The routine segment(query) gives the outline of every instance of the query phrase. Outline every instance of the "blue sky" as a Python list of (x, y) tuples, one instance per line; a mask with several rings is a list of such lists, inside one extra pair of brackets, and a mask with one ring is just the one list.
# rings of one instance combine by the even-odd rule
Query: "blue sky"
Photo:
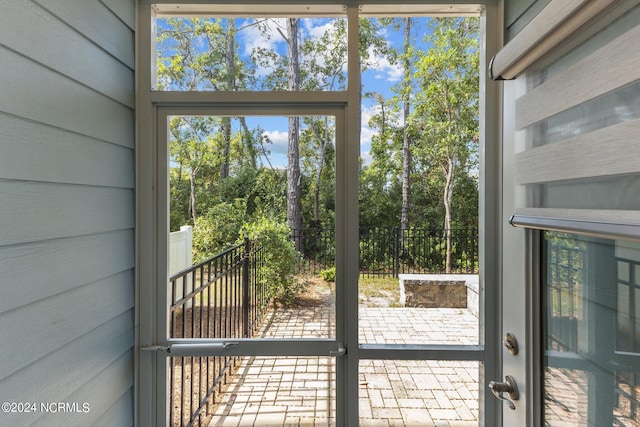
[[(383, 57), (375, 57), (376, 67), (368, 70), (361, 76), (364, 92), (377, 92), (388, 98), (393, 96), (391, 88), (402, 80), (403, 72), (402, 68), (395, 64), (390, 63), (388, 59)], [(287, 136), (286, 119), (264, 117), (259, 120), (270, 140), (274, 143), (270, 146), (271, 156), (271, 162), (275, 165), (282, 166), (286, 165)], [(244, 44), (240, 49), (240, 54), (248, 54), (254, 47), (260, 47), (282, 52), (286, 47), (283, 39), (277, 32), (276, 24), (272, 22), (274, 35), (270, 40), (265, 40), (255, 31), (245, 31), (239, 41)], [(363, 98), (362, 109), (361, 142), (361, 155), (366, 165), (371, 161), (370, 151), (371, 147), (371, 139), (377, 132), (368, 126), (369, 119), (378, 112), (379, 107), (375, 101)], [(303, 37), (319, 37), (329, 25), (326, 19), (304, 19), (301, 24)], [(427, 29), (426, 20), (430, 18), (416, 18), (413, 24), (413, 36), (417, 47), (424, 48), (424, 33)], [(396, 31), (388, 28), (385, 35), (390, 46), (401, 50), (403, 43), (403, 37), (402, 30)]]
[[(241, 57), (247, 57), (253, 49), (264, 49), (284, 54), (286, 53), (286, 44), (282, 34), (286, 34), (283, 19), (277, 19), (269, 20), (264, 22), (267, 28), (267, 38), (255, 26), (247, 25), (253, 22), (246, 18), (238, 18), (236, 22), (236, 28), (243, 28), (237, 36), (238, 51)], [(376, 66), (362, 74), (363, 92), (378, 92), (386, 98), (393, 96), (391, 88), (402, 79), (403, 72), (402, 68), (395, 64), (391, 64), (387, 58), (377, 56), (375, 60)], [(271, 153), (270, 160), (273, 166), (282, 167), (286, 166), (287, 136), (287, 119), (280, 117), (255, 117), (247, 121), (250, 126), (259, 124), (265, 131), (266, 135), (272, 143), (267, 147)], [(368, 121), (379, 109), (374, 100), (363, 98), (362, 111), (361, 142), (361, 155), (365, 163), (370, 163), (370, 153), (371, 141), (376, 132), (368, 126)], [(330, 20), (322, 18), (301, 19), (300, 30), (301, 38), (315, 39), (321, 37), (331, 26)], [(417, 48), (424, 48), (423, 39), (427, 26), (425, 21), (430, 18), (415, 18), (413, 25), (413, 35)], [(388, 26), (385, 30), (385, 36), (389, 45), (398, 49), (402, 48), (403, 40), (402, 30), (395, 31)], [(256, 72), (257, 76), (265, 76), (270, 72), (268, 68), (257, 67)]]

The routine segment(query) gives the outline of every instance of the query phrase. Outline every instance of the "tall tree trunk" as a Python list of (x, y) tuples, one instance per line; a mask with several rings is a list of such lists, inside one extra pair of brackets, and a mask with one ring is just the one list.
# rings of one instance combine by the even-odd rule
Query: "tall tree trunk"
[(256, 168), (257, 164), (257, 156), (256, 143), (252, 134), (247, 125), (246, 118), (241, 116), (239, 119), (241, 126), (243, 130), (244, 137), (243, 138), (247, 152), (245, 154), (245, 158), (248, 154), (248, 160), (252, 168)]
[(226, 179), (229, 175), (230, 156), (231, 134), (231, 117), (223, 117), (222, 120), (221, 128), (223, 136), (223, 141), (222, 160), (220, 170), (220, 175), (221, 179)]
[(445, 170), (446, 180), (443, 195), (443, 199), (445, 210), (445, 220), (444, 224), (446, 244), (446, 259), (445, 270), (446, 274), (450, 274), (452, 269), (452, 223), (451, 214), (453, 190), (453, 186), (455, 171), (455, 159), (451, 157), (447, 158), (448, 166), (446, 172)]
[(409, 230), (409, 205), (410, 183), (410, 167), (411, 163), (410, 140), (409, 133), (407, 125), (410, 112), (411, 72), (411, 64), (409, 56), (411, 23), (411, 18), (405, 18), (404, 39), (404, 73), (403, 110), (404, 126), (402, 156), (402, 196), (401, 219), (401, 231)]
[(320, 156), (318, 162), (318, 168), (316, 174), (314, 194), (314, 226), (319, 226), (320, 224), (319, 214), (320, 194), (320, 189), (321, 179), (326, 159), (326, 150), (329, 143), (329, 128), (328, 117), (324, 117), (324, 133), (321, 135), (312, 125), (311, 128), (315, 137), (319, 143), (319, 152)]
[[(300, 229), (302, 224), (301, 210), (300, 182), (301, 178), (299, 144), (299, 140), (300, 118), (296, 116), (288, 118), (288, 159), (287, 182), (287, 218), (289, 226), (292, 230)], [(300, 87), (299, 53), (298, 44), (298, 19), (290, 18), (287, 21), (287, 37), (289, 64), (288, 71), (288, 87), (290, 91), (298, 91)], [(301, 239), (296, 239), (295, 244), (298, 251), (303, 252), (303, 247)]]
[(190, 204), (189, 202), (190, 211), (193, 221), (194, 226), (197, 218), (196, 213), (196, 176), (197, 170), (193, 167), (190, 173)]
[[(229, 20), (226, 38), (226, 51), (225, 55), (226, 69), (226, 80), (224, 85), (226, 90), (235, 90), (236, 88), (235, 76), (236, 72), (235, 67), (235, 24), (233, 19), (229, 19)], [(223, 156), (220, 175), (223, 180), (229, 176), (230, 160), (231, 132), (231, 117), (224, 117), (222, 120), (222, 129), (224, 146), (223, 149)]]

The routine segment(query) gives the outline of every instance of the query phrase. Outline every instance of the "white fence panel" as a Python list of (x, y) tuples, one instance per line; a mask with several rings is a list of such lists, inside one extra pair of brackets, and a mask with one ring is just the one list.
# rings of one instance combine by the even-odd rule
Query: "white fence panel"
[[(192, 266), (192, 226), (182, 226), (180, 231), (170, 233), (169, 264), (169, 275), (170, 277), (179, 272)], [(183, 294), (183, 286), (178, 286), (176, 290), (175, 300), (179, 299), (193, 290), (192, 273), (186, 277), (186, 287)], [(191, 308), (192, 302), (190, 301), (186, 303), (185, 308)], [(168, 282), (169, 290), (169, 295), (172, 295), (172, 290)]]
[(192, 266), (192, 226), (182, 226), (180, 231), (170, 233), (169, 275), (172, 276), (176, 273), (182, 270)]

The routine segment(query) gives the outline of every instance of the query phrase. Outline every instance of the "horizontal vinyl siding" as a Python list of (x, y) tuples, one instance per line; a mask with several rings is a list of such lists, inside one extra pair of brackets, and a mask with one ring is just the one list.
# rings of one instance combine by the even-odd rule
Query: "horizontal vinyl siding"
[(0, 425), (86, 426), (91, 425), (133, 425), (134, 334), (134, 223), (135, 219), (134, 200), (134, 32), (135, 2), (131, 0), (86, 0), (78, 3), (43, 0), (4, 0), (0, 23), (0, 249), (0, 400), (12, 402), (64, 402), (90, 405), (88, 413), (26, 414), (0, 414)]
[[(75, 133), (11, 116), (0, 114), (0, 127), (2, 134), (3, 154), (0, 158), (0, 169), (3, 179), (35, 181), (53, 183), (78, 184), (90, 186), (103, 186), (130, 189), (134, 186), (134, 178), (132, 174), (122, 174), (121, 170), (133, 170), (134, 166), (133, 152), (131, 147), (125, 147)], [(112, 166), (111, 162), (121, 165), (117, 169)], [(113, 159), (106, 163), (103, 159)], [(76, 158), (83, 158), (80, 163)]]
[(551, 0), (508, 0), (504, 2), (505, 14), (505, 35), (507, 40), (511, 40), (516, 35), (538, 14), (543, 7), (550, 3)]

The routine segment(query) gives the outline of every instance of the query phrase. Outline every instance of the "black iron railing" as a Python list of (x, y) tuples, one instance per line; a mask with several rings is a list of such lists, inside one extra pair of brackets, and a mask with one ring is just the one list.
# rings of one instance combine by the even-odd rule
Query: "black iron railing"
[[(398, 227), (361, 227), (359, 231), (360, 239), (360, 273), (367, 276), (396, 276), (401, 273), (446, 273), (447, 237), (447, 230), (421, 229), (402, 230)], [(297, 243), (297, 247), (302, 247), (304, 261), (300, 268), (301, 273), (315, 274), (334, 265), (335, 259), (335, 234), (334, 229), (305, 228), (292, 230), (292, 239)], [(450, 273), (462, 273), (475, 274), (478, 270), (478, 233), (476, 228), (450, 230), (451, 246), (451, 260)]]
[[(171, 277), (169, 281), (171, 301), (169, 316), (170, 338), (239, 338), (252, 336), (267, 305), (267, 293), (259, 277), (263, 250), (247, 241), (227, 249), (209, 259), (180, 272)], [(223, 356), (210, 357), (175, 357), (170, 359), (170, 418), (174, 426), (189, 426), (206, 425), (213, 405), (239, 362), (238, 358)]]

